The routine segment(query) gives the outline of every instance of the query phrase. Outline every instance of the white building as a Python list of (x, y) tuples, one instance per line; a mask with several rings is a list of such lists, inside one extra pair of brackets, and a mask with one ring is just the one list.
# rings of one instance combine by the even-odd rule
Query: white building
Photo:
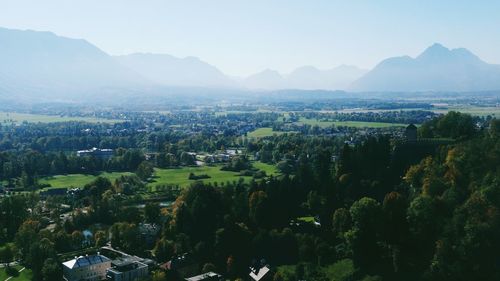
[(63, 275), (65, 280), (70, 281), (98, 281), (106, 279), (106, 270), (111, 267), (111, 260), (104, 256), (99, 254), (95, 255), (87, 256), (81, 256), (63, 263)]

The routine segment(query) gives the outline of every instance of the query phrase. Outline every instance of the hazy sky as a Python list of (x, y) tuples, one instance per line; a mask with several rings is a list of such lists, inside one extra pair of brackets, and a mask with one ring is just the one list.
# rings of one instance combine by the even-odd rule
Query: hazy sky
[(285, 73), (301, 65), (313, 65), (320, 68), (328, 68), (342, 64), (356, 65), (365, 68), (370, 68), (384, 58), (399, 55), (415, 56), (432, 43), (439, 42), (451, 48), (466, 47), (488, 62), (500, 64), (500, 1), (432, 0), (387, 0), (345, 1), (325, 0), (181, 0), (177, 1), (157, 0), (0, 0), (0, 26), (19, 29), (49, 30), (63, 36), (86, 39), (110, 54), (125, 54), (135, 52), (165, 53), (181, 57), (196, 56), (216, 66), (228, 75), (248, 75), (269, 67)]

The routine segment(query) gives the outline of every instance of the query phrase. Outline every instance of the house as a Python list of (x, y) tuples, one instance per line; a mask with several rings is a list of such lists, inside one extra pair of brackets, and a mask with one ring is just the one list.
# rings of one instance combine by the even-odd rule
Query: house
[(269, 265), (268, 265), (264, 259), (259, 260), (261, 261), (255, 260), (254, 260), (252, 265), (250, 268), (250, 272), (249, 274), (250, 280), (259, 281), (264, 281), (271, 280), (273, 279), (272, 272)]
[(224, 280), (221, 275), (218, 274), (213, 272), (208, 272), (206, 273), (191, 277), (184, 279), (187, 281), (217, 281)]
[(63, 274), (64, 280), (69, 281), (97, 281), (106, 279), (106, 270), (111, 267), (111, 260), (104, 256), (99, 254), (76, 257), (74, 259), (67, 261), (63, 263)]
[(149, 273), (148, 265), (139, 261), (125, 261), (118, 263), (115, 261), (112, 262), (112, 267), (106, 270), (106, 279), (113, 281), (134, 281), (139, 280), (144, 277), (147, 277)]
[(99, 158), (105, 159), (110, 158), (113, 156), (113, 149), (99, 149), (94, 147), (94, 148), (86, 150), (81, 150), (77, 151), (77, 156), (80, 157), (89, 156), (93, 156)]

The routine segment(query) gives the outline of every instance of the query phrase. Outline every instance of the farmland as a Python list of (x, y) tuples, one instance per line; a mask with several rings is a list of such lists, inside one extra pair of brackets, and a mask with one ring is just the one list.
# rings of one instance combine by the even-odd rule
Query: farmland
[(0, 122), (6, 124), (21, 123), (25, 122), (32, 123), (43, 123), (64, 122), (77, 121), (81, 122), (98, 123), (112, 123), (121, 122), (124, 120), (116, 120), (99, 118), (89, 117), (74, 117), (54, 115), (30, 114), (26, 113), (6, 112), (0, 112)]

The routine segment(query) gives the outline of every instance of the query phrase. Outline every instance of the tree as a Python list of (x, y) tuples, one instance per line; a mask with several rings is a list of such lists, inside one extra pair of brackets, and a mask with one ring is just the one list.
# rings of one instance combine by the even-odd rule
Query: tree
[(144, 208), (145, 218), (146, 222), (153, 223), (158, 223), (160, 216), (161, 212), (160, 205), (157, 203), (147, 203)]
[(348, 210), (344, 208), (339, 208), (334, 212), (332, 225), (332, 229), (334, 233), (337, 237), (343, 237), (344, 233), (348, 231), (351, 227), (352, 223), (351, 222), (351, 218), (350, 214)]
[(105, 245), (107, 241), (107, 236), (105, 231), (97, 231), (95, 235), (95, 246), (97, 247), (101, 247)]
[(269, 205), (267, 193), (263, 191), (255, 191), (250, 195), (249, 202), (249, 216), (252, 221), (258, 226), (262, 227), (266, 227), (268, 224), (269, 211)]
[(42, 273), (42, 280), (44, 281), (48, 281), (61, 280), (62, 278), (62, 271), (61, 267), (58, 262), (54, 259), (52, 258), (48, 258), (48, 259), (44, 261), (42, 270), (41, 275)]
[(24, 261), (29, 257), (30, 246), (37, 240), (37, 234), (40, 226), (38, 221), (31, 220), (27, 220), (20, 226), (15, 238), (15, 243), (17, 247), (20, 251), (21, 257)]
[(6, 263), (5, 264), (5, 266), (8, 267), (10, 262), (13, 260), (13, 252), (11, 246), (8, 244), (1, 248), (0, 249), (0, 262)]
[(374, 270), (380, 260), (381, 252), (378, 244), (378, 240), (381, 226), (381, 207), (379, 203), (373, 199), (364, 197), (354, 203), (349, 210), (352, 218), (353, 228), (346, 234), (353, 256), (353, 261), (356, 266), (368, 272)]
[(162, 262), (167, 260), (172, 257), (175, 251), (175, 246), (174, 242), (163, 237), (163, 238), (157, 241), (155, 246), (153, 250), (153, 255), (155, 256), (158, 261)]
[(153, 166), (150, 162), (146, 161), (142, 161), (137, 168), (136, 173), (138, 177), (144, 181), (148, 179), (152, 175), (154, 171), (154, 167)]

